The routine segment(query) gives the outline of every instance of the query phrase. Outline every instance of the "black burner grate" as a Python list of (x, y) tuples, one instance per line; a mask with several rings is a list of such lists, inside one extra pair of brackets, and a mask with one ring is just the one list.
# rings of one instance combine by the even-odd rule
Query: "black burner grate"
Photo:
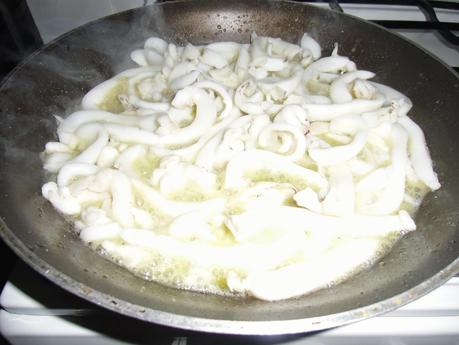
[[(359, 4), (386, 5), (392, 6), (396, 5), (411, 6), (416, 7), (425, 15), (426, 21), (397, 20), (373, 20), (374, 23), (381, 25), (389, 29), (435, 30), (439, 34), (450, 44), (459, 47), (459, 36), (455, 35), (452, 31), (459, 31), (459, 22), (445, 22), (439, 20), (435, 11), (436, 8), (441, 9), (454, 10), (459, 11), (459, 3), (450, 1), (407, 0), (391, 1), (378, 0), (368, 1), (344, 0), (329, 0), (327, 1), (306, 1), (310, 3), (328, 3), (331, 9), (344, 12), (341, 4)], [(306, 2), (300, 0), (298, 2)]]

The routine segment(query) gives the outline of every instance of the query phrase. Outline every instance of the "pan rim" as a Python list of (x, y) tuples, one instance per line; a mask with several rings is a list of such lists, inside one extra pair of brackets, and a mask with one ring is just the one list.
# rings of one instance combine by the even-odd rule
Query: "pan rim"
[[(117, 313), (126, 315), (144, 321), (188, 330), (212, 333), (248, 335), (270, 335), (293, 334), (318, 331), (345, 325), (381, 315), (401, 307), (418, 299), (444, 284), (459, 272), (459, 257), (437, 273), (414, 287), (382, 301), (343, 312), (315, 317), (266, 321), (234, 320), (205, 318), (186, 315), (181, 315), (154, 309), (129, 302), (115, 297), (103, 292), (93, 289), (56, 269), (36, 255), (19, 240), (0, 217), (0, 236), (17, 255), (38, 273), (65, 290), (83, 299)], [(101, 301), (109, 301), (112, 303), (101, 303)], [(118, 307), (122, 303), (126, 308)]]

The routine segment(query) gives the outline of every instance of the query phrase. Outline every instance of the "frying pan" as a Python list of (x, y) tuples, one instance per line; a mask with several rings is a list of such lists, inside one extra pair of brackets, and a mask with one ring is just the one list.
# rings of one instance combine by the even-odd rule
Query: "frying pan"
[[(379, 27), (347, 15), (288, 1), (237, 1), (212, 0), (169, 2), (125, 12), (92, 22), (61, 37), (39, 50), (12, 72), (0, 88), (1, 125), (0, 130), (0, 232), (4, 241), (29, 265), (63, 288), (96, 304), (126, 315), (164, 325), (209, 332), (247, 334), (278, 334), (319, 330), (364, 319), (392, 310), (421, 296), (439, 286), (459, 271), (459, 120), (459, 79), (454, 72), (428, 53), (409, 42)], [(179, 44), (188, 42), (199, 44), (227, 40), (248, 42), (251, 31), (297, 43), (304, 31), (319, 41), (326, 55), (330, 54), (335, 42), (339, 42), (339, 53), (357, 62), (358, 67), (376, 72), (376, 81), (390, 85), (408, 95), (414, 104), (411, 114), (424, 130), (443, 187), (425, 199), (416, 217), (418, 230), (405, 236), (388, 255), (370, 269), (341, 284), (298, 298), (273, 303), (256, 300), (216, 296), (178, 290), (142, 280), (103, 258), (82, 243), (66, 221), (41, 197), (40, 188), (45, 179), (40, 154), (46, 142), (55, 138), (56, 123), (53, 115), (65, 116), (76, 110), (83, 95), (92, 87), (120, 71), (134, 65), (127, 58), (132, 50), (141, 46), (146, 37), (157, 36)]]

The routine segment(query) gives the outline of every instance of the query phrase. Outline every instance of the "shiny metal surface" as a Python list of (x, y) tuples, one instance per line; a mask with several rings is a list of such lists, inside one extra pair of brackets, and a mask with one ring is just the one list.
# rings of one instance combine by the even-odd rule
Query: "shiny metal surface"
[[(123, 314), (160, 324), (211, 332), (245, 334), (275, 334), (313, 331), (357, 321), (392, 310), (425, 294), (440, 285), (459, 271), (459, 136), (458, 110), (459, 106), (459, 77), (430, 55), (407, 41), (376, 26), (346, 15), (296, 3), (276, 1), (209, 1), (171, 2), (125, 12), (90, 23), (52, 42), (29, 58), (10, 75), (0, 88), (1, 125), (0, 130), (0, 233), (5, 242), (29, 265), (62, 287), (94, 303)], [(277, 36), (296, 43), (305, 30), (319, 41), (326, 54), (330, 53), (335, 42), (339, 42), (340, 53), (357, 62), (359, 68), (377, 72), (376, 80), (392, 86), (408, 95), (414, 101), (413, 116), (424, 129), (443, 188), (426, 198), (417, 217), (418, 230), (408, 235), (378, 264), (349, 281), (301, 298), (272, 303), (255, 300), (212, 296), (173, 289), (144, 281), (99, 256), (83, 244), (72, 231), (70, 225), (40, 196), (40, 187), (45, 178), (39, 155), (45, 143), (53, 138), (56, 127), (53, 115), (66, 116), (77, 108), (82, 96), (92, 87), (133, 63), (128, 61), (129, 52), (142, 45), (145, 38), (155, 35), (177, 43), (206, 43), (211, 41), (234, 40), (247, 43), (251, 30), (263, 35)]]

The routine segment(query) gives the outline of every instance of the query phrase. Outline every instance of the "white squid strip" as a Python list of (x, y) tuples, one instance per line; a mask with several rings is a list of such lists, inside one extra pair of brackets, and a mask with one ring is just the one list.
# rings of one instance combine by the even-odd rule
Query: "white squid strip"
[(156, 134), (134, 127), (128, 127), (115, 124), (106, 124), (105, 127), (110, 134), (119, 140), (126, 142), (153, 145), (180, 145), (187, 144), (198, 138), (211, 128), (216, 119), (217, 112), (215, 103), (209, 95), (199, 88), (190, 87), (181, 90), (177, 93), (172, 103), (176, 107), (180, 108), (189, 105), (196, 104), (196, 116), (193, 122), (188, 126), (174, 129), (171, 134), (161, 135)]
[[(257, 147), (257, 140), (259, 135), (263, 128), (271, 123), (270, 119), (268, 115), (246, 115), (241, 117), (241, 119), (246, 116), (251, 117), (251, 121), (249, 125), (248, 133), (249, 137), (245, 142), (245, 150), (256, 149)], [(283, 123), (279, 119), (279, 123)]]
[(412, 101), (405, 95), (394, 89), (386, 85), (381, 84), (373, 82), (369, 82), (373, 86), (381, 93), (385, 96), (386, 100), (385, 105), (391, 105), (392, 102), (396, 104), (397, 115), (400, 117), (405, 116), (409, 112), (413, 105)]
[(169, 43), (167, 47), (167, 50), (164, 55), (166, 56), (174, 62), (178, 60), (179, 56), (179, 51), (181, 51), (175, 44), (171, 43)]
[(161, 143), (166, 144), (175, 144), (186, 143), (196, 139), (207, 131), (213, 125), (217, 118), (217, 111), (215, 102), (208, 94), (201, 89), (196, 87), (189, 87), (178, 91), (171, 103), (174, 107), (181, 108), (188, 106), (196, 105), (196, 115), (194, 121), (189, 126), (177, 129), (172, 134), (161, 137)]
[(228, 126), (232, 122), (240, 116), (238, 112), (236, 112), (237, 108), (233, 107), (233, 112), (230, 116), (215, 124), (193, 144), (186, 147), (177, 149), (157, 148), (153, 149), (158, 156), (164, 156), (173, 154), (182, 157), (188, 161), (192, 160), (200, 149), (202, 149), (205, 144), (220, 131)]
[(309, 233), (313, 236), (327, 236), (332, 235), (336, 236), (365, 237), (386, 236), (391, 233), (405, 233), (416, 229), (415, 223), (406, 211), (400, 211), (397, 215), (381, 216), (350, 215), (341, 217), (337, 217), (318, 214), (307, 209), (287, 206), (272, 206), (252, 209), (238, 215), (233, 215), (228, 218), (228, 224), (236, 228), (238, 233), (259, 233), (267, 229), (283, 229), (283, 231), (304, 232)]
[(309, 95), (305, 94), (307, 95), (301, 96), (305, 98), (301, 101), (301, 104), (305, 103), (308, 104), (312, 103), (313, 104), (331, 104), (331, 101), (329, 97), (320, 95)]
[[(280, 237), (277, 241), (262, 245), (252, 244), (240, 244), (232, 246), (223, 246), (208, 244), (197, 241), (184, 241), (170, 237), (156, 234), (150, 230), (136, 229), (129, 228), (122, 231), (121, 234), (122, 239), (128, 244), (151, 250), (169, 257), (179, 257), (198, 265), (206, 267), (222, 267), (235, 268), (248, 271), (254, 270), (267, 269), (280, 264), (291, 257), (293, 252), (301, 250), (300, 246), (305, 243), (296, 238), (291, 236)], [(255, 256), (259, 260), (250, 260)], [(276, 252), (276, 256), (271, 254)]]
[(382, 189), (386, 185), (388, 176), (387, 167), (381, 167), (383, 168), (378, 168), (372, 171), (362, 178), (356, 185), (356, 193), (363, 193), (367, 194), (376, 192)]
[(249, 50), (251, 57), (252, 60), (258, 57), (262, 57), (267, 55), (265, 49), (267, 45), (268, 41), (269, 40), (265, 37), (257, 37), (256, 34), (252, 33), (251, 36), (251, 45), (249, 46)]
[(317, 213), (321, 213), (322, 211), (322, 207), (317, 194), (315, 191), (308, 187), (296, 193), (293, 197), (298, 206), (306, 208), (312, 211)]
[(146, 184), (138, 180), (133, 180), (132, 185), (135, 190), (141, 197), (144, 202), (151, 207), (168, 216), (176, 217), (189, 212), (203, 210), (209, 212), (222, 213), (225, 203), (224, 199), (219, 198), (198, 202), (185, 202), (175, 201), (167, 199), (157, 191)]
[[(335, 48), (330, 55), (331, 56), (323, 57), (315, 61), (310, 64), (307, 64), (305, 69), (308, 73), (305, 75), (314, 75), (317, 77), (317, 72), (324, 73), (332, 73), (337, 75), (349, 70), (346, 68), (353, 62), (349, 58), (335, 54)], [(310, 79), (305, 78), (306, 81)], [(316, 72), (311, 74), (310, 72)]]
[(144, 46), (145, 49), (149, 49), (154, 50), (159, 53), (163, 54), (167, 51), (168, 45), (168, 43), (162, 39), (157, 37), (150, 37), (145, 41)]
[(147, 59), (146, 58), (144, 49), (139, 49), (132, 51), (130, 55), (131, 60), (138, 64), (140, 66), (144, 67), (149, 65), (149, 63)]
[(392, 143), (391, 164), (387, 169), (387, 175), (386, 186), (376, 201), (369, 205), (364, 205), (359, 208), (359, 212), (372, 215), (377, 215), (390, 214), (395, 212), (400, 208), (405, 192), (406, 166), (408, 158), (407, 155), (407, 146), (408, 136), (404, 128), (397, 124), (392, 125)]
[(282, 151), (286, 151), (286, 155), (282, 152), (282, 156), (288, 158), (289, 160), (296, 161), (300, 160), (304, 155), (306, 151), (306, 140), (304, 135), (302, 131), (296, 127), (288, 124), (276, 123), (272, 123), (264, 128), (259, 134), (258, 139), (258, 143), (260, 147), (270, 150), (274, 147), (274, 151), (276, 150), (277, 140), (277, 136), (284, 134), (292, 138), (292, 142), (291, 145), (288, 145), (287, 150), (282, 150)]
[(290, 104), (284, 106), (275, 117), (273, 123), (284, 123), (289, 124), (298, 128), (301, 129), (302, 133), (306, 133), (309, 127), (309, 124), (307, 120), (307, 115), (305, 111), (301, 106), (294, 104)]
[(233, 107), (233, 102), (227, 90), (223, 87), (217, 83), (210, 81), (202, 81), (192, 85), (195, 87), (203, 89), (209, 89), (214, 91), (219, 94), (222, 98), (223, 102), (225, 106), (224, 110), (220, 113), (219, 118), (221, 119), (225, 118), (231, 114)]
[(358, 132), (354, 138), (351, 143), (345, 145), (337, 146), (326, 148), (310, 147), (308, 151), (310, 157), (316, 162), (322, 165), (327, 166), (338, 164), (346, 161), (356, 156), (361, 152), (365, 145), (367, 140), (368, 132), (367, 130), (363, 130)]
[(71, 181), (67, 186), (72, 194), (72, 195), (76, 195), (81, 192), (87, 190), (91, 187), (94, 182), (94, 175), (90, 175), (92, 176), (85, 176)]
[(205, 214), (198, 212), (190, 212), (175, 218), (169, 226), (168, 230), (171, 235), (176, 238), (183, 240), (206, 240), (208, 241), (215, 240), (215, 236), (213, 234), (212, 228), (207, 222)]
[(147, 149), (142, 145), (133, 145), (122, 152), (118, 157), (114, 163), (114, 166), (124, 173), (131, 177), (136, 175), (133, 167), (136, 160), (142, 157), (145, 157), (147, 153)]
[(353, 177), (350, 169), (345, 166), (338, 166), (331, 169), (329, 178), (330, 184), (329, 190), (322, 204), (322, 213), (327, 215), (338, 216), (345, 216), (354, 213), (355, 199), (355, 195)]
[(231, 90), (237, 87), (240, 83), (240, 78), (237, 73), (233, 71), (229, 66), (226, 67), (222, 69), (213, 69), (209, 71), (209, 78), (215, 82), (219, 83), (219, 85), (229, 88)]
[(191, 85), (197, 80), (200, 74), (200, 72), (196, 70), (195, 70), (174, 79), (170, 81), (170, 88), (174, 90), (178, 90)]
[[(195, 64), (188, 62), (183, 62), (178, 64), (173, 68), (168, 77), (170, 82), (170, 87), (173, 89), (177, 89), (185, 87), (190, 85), (196, 80), (200, 73), (197, 68)], [(184, 86), (177, 87), (181, 85)]]
[(156, 169), (153, 173), (151, 180), (155, 185), (159, 185), (159, 190), (161, 194), (167, 196), (174, 195), (174, 193), (181, 192), (187, 187), (187, 183), (191, 184), (201, 192), (205, 194), (210, 193), (214, 190), (216, 181), (216, 175), (194, 165), (186, 165), (182, 164), (171, 164), (165, 167), (167, 169)]
[(124, 125), (114, 124), (106, 124), (105, 127), (111, 137), (119, 141), (126, 143), (153, 145), (159, 144), (160, 140), (160, 136), (148, 131), (134, 127), (128, 127)]
[(257, 81), (261, 79), (267, 78), (269, 73), (268, 72), (268, 71), (261, 67), (249, 67), (248, 73)]
[(154, 229), (157, 225), (157, 224), (150, 213), (142, 209), (134, 207), (131, 208), (131, 214), (132, 212), (134, 218), (135, 224), (136, 225), (145, 229)]
[(114, 123), (129, 126), (136, 125), (139, 121), (138, 117), (133, 116), (116, 114), (105, 111), (99, 110), (84, 110), (75, 112), (70, 115), (62, 121), (57, 130), (60, 138), (62, 133), (71, 133), (84, 124), (91, 122)]
[(158, 73), (154, 71), (148, 71), (140, 73), (128, 79), (127, 102), (128, 104), (133, 105), (139, 108), (152, 110), (153, 111), (167, 111), (169, 108), (169, 103), (163, 102), (154, 102), (148, 101), (141, 99), (138, 95), (138, 84), (144, 80), (148, 78), (152, 78)]
[(73, 193), (80, 204), (84, 205), (87, 204), (93, 204), (97, 203), (98, 204), (110, 199), (110, 194), (108, 193), (98, 193), (88, 190), (84, 190), (77, 193)]
[(164, 56), (156, 51), (155, 50), (147, 49), (146, 49), (145, 48), (144, 53), (146, 60), (150, 66), (160, 66), (163, 64), (164, 60)]
[(92, 191), (100, 193), (106, 192), (110, 192), (113, 175), (116, 170), (107, 168), (103, 168), (105, 169), (100, 169), (95, 175), (94, 183), (91, 184), (88, 188)]
[(412, 104), (411, 100), (405, 95), (402, 93), (393, 88), (386, 85), (371, 81), (369, 83), (376, 88), (379, 92), (383, 94), (388, 102), (389, 102), (402, 99), (406, 101), (407, 103)]
[(261, 114), (265, 112), (262, 105), (259, 100), (254, 101), (250, 100), (245, 94), (246, 89), (249, 87), (254, 87), (254, 82), (251, 80), (247, 80), (240, 85), (235, 91), (234, 102), (239, 108), (239, 109), (248, 114)]
[(312, 63), (304, 70), (303, 75), (303, 80), (308, 81), (321, 72), (336, 72), (344, 69), (350, 61), (349, 58), (340, 56), (332, 56), (328, 57), (324, 57)]
[(70, 162), (81, 163), (95, 164), (97, 161), (103, 149), (105, 148), (109, 141), (108, 133), (104, 127), (99, 124), (90, 123), (82, 126), (77, 130), (76, 134), (80, 137), (86, 138), (94, 136), (95, 133), (97, 136), (96, 140), (74, 158)]
[(151, 49), (139, 49), (133, 51), (130, 56), (133, 61), (138, 64), (138, 65), (147, 67), (152, 66), (158, 66), (158, 67), (162, 65), (164, 61), (164, 56), (156, 51)]
[(317, 80), (320, 82), (327, 83), (325, 84), (330, 84), (341, 76), (340, 74), (328, 72), (320, 72), (318, 76), (317, 75)]
[(60, 142), (47, 142), (45, 146), (45, 150), (46, 154), (50, 154), (59, 152), (60, 153), (71, 153), (72, 150), (67, 145)]
[(359, 115), (345, 115), (347, 116), (342, 116), (330, 121), (329, 128), (331, 132), (350, 135), (354, 136), (358, 132), (368, 128), (367, 122)]
[(132, 206), (134, 201), (134, 197), (131, 186), (131, 182), (129, 178), (124, 174), (118, 171), (114, 171), (112, 177), (111, 185), (112, 203), (112, 216), (121, 226), (126, 227), (133, 226), (134, 222), (133, 216), (130, 210)]
[(176, 64), (168, 76), (169, 80), (170, 81), (183, 76), (189, 73), (197, 70), (197, 68), (194, 63), (186, 62)]
[(352, 87), (352, 94), (357, 98), (369, 99), (373, 98), (373, 97), (377, 91), (377, 89), (370, 84), (367, 80), (357, 79), (354, 83)]
[(298, 45), (287, 42), (279, 38), (275, 38), (269, 37), (268, 39), (267, 54), (274, 56), (281, 56), (285, 59), (290, 60), (294, 58), (301, 52), (301, 48)]
[(93, 164), (81, 163), (68, 163), (61, 168), (58, 174), (57, 179), (57, 183), (59, 187), (67, 186), (72, 180), (80, 176), (88, 176), (93, 175), (99, 171), (99, 168)]
[(98, 225), (94, 225), (83, 228), (80, 233), (80, 237), (84, 242), (89, 243), (96, 241), (108, 240), (112, 240), (118, 238), (121, 231), (121, 227), (117, 223), (111, 222), (112, 223)]
[[(285, 299), (307, 294), (324, 287), (342, 280), (348, 275), (362, 268), (362, 263), (368, 262), (374, 258), (380, 246), (378, 240), (370, 239), (354, 239), (347, 242), (318, 256), (313, 260), (287, 266), (276, 270), (261, 272), (256, 272), (248, 275), (245, 279), (235, 282), (228, 281), (229, 286), (235, 286), (235, 290), (247, 293), (262, 300), (273, 301)], [(307, 277), (307, 279), (298, 279), (298, 277)]]
[(117, 87), (126, 80), (138, 74), (149, 72), (158, 72), (160, 68), (156, 68), (151, 66), (129, 69), (120, 73), (114, 77), (103, 82), (99, 84), (92, 89), (83, 97), (82, 102), (82, 110), (96, 110), (100, 109), (99, 104), (104, 101), (109, 94)]
[(361, 70), (350, 72), (344, 74), (336, 79), (332, 82), (329, 90), (331, 100), (335, 103), (344, 103), (349, 102), (353, 100), (353, 96), (349, 90), (348, 85), (357, 79), (362, 79), (364, 80), (372, 78), (376, 75), (372, 72)]
[(306, 110), (308, 115), (308, 119), (312, 121), (329, 121), (334, 119), (340, 116), (356, 114), (361, 114), (365, 112), (369, 112), (377, 109), (381, 107), (386, 99), (381, 95), (377, 95), (375, 98), (370, 100), (366, 99), (354, 99), (348, 103), (336, 104), (303, 104), (304, 109)]
[(96, 165), (102, 168), (108, 168), (112, 166), (119, 154), (118, 150), (115, 148), (111, 146), (105, 146), (100, 153), (100, 154), (96, 163)]
[(148, 251), (138, 246), (134, 246), (125, 244), (118, 244), (112, 241), (103, 241), (101, 245), (102, 249), (110, 256), (114, 259), (121, 261), (123, 266), (129, 269), (138, 269), (139, 266), (143, 264), (151, 257)]
[[(316, 121), (318, 122), (314, 122), (310, 123), (309, 128), (309, 134), (308, 139), (312, 139), (309, 137), (314, 136), (316, 136), (324, 134), (328, 134), (328, 137), (332, 136), (331, 135), (336, 137), (338, 135), (334, 133), (328, 133), (329, 131), (329, 127), (330, 127), (328, 122), (324, 122)], [(325, 146), (321, 145), (317, 145), (317, 146), (324, 147), (331, 147), (329, 146), (331, 145), (327, 144)], [(350, 142), (349, 141), (348, 139), (345, 143), (346, 143)], [(311, 144), (311, 142), (308, 143)]]
[(87, 226), (97, 225), (101, 225), (110, 223), (111, 221), (107, 216), (105, 211), (101, 209), (96, 207), (90, 206), (82, 212), (81, 217), (82, 222)]
[(250, 67), (252, 67), (261, 68), (269, 72), (271, 72), (282, 71), (286, 66), (286, 64), (283, 59), (279, 58), (275, 58), (266, 56), (261, 56), (251, 60)]
[(200, 58), (201, 61), (206, 64), (215, 68), (220, 69), (228, 65), (228, 60), (218, 52), (215, 51), (210, 49), (205, 49), (201, 57)]
[(226, 169), (225, 182), (224, 187), (230, 189), (238, 189), (246, 184), (246, 173), (262, 169), (267, 169), (275, 173), (284, 173), (295, 177), (321, 190), (328, 188), (328, 182), (323, 176), (316, 172), (293, 163), (287, 158), (271, 152), (260, 150), (249, 150), (241, 153), (229, 161)]
[(412, 120), (407, 116), (399, 118), (398, 122), (408, 131), (409, 139), (408, 147), (410, 155), (410, 159), (415, 172), (419, 179), (425, 183), (431, 190), (435, 190), (440, 189), (441, 185), (436, 174), (433, 170), (432, 162), (426, 142), (424, 134), (421, 128)]
[(210, 171), (213, 169), (218, 148), (221, 143), (223, 137), (224, 131), (222, 130), (213, 136), (201, 149), (196, 157), (195, 164), (199, 167), (201, 167)]
[(153, 70), (150, 70), (144, 71), (135, 75), (131, 77), (127, 80), (127, 94), (130, 95), (137, 95), (138, 91), (138, 85), (143, 81), (149, 78), (153, 78), (157, 75), (158, 71), (151, 69)]
[(117, 78), (121, 80), (125, 79), (127, 80), (131, 78), (135, 77), (140, 74), (147, 73), (151, 73), (151, 75), (154, 75), (153, 71), (154, 72), (158, 72), (161, 70), (160, 67), (156, 66), (148, 66), (144, 67), (140, 67), (128, 69), (119, 73), (119, 74), (115, 75), (112, 79)]
[[(191, 108), (180, 108), (171, 107), (167, 113), (167, 115), (172, 122), (173, 123), (177, 126), (179, 126), (183, 123), (188, 123), (192, 122), (193, 118), (193, 109)], [(142, 127), (145, 129), (151, 130), (153, 131), (157, 129), (157, 119), (153, 118), (151, 119), (154, 121), (150, 121), (148, 126)]]
[(164, 102), (151, 102), (140, 99), (138, 96), (134, 95), (129, 95), (128, 97), (128, 101), (130, 104), (140, 108), (147, 109), (154, 111), (166, 111), (168, 110), (170, 106), (168, 103)]
[(311, 54), (314, 60), (320, 59), (321, 55), (321, 48), (319, 44), (319, 43), (306, 33), (305, 32), (301, 39), (300, 44), (301, 48), (309, 51)]
[[(234, 206), (239, 209), (249, 209), (263, 207), (270, 207), (274, 205), (282, 205), (289, 201), (293, 197), (295, 190), (292, 185), (287, 183), (265, 182), (257, 182), (254, 186), (249, 188), (245, 191), (238, 193), (236, 197), (231, 199), (231, 203), (226, 207), (230, 209)], [(240, 239), (236, 235), (236, 239)], [(234, 231), (232, 235), (235, 235)]]
[(217, 52), (222, 55), (230, 62), (234, 61), (238, 55), (241, 46), (239, 43), (231, 42), (217, 42), (209, 44), (205, 47), (213, 51)]
[(235, 71), (237, 72), (241, 70), (248, 70), (250, 61), (250, 55), (247, 47), (241, 47), (239, 54), (238, 59), (235, 65)]
[(59, 171), (62, 167), (64, 165), (70, 161), (73, 157), (73, 154), (69, 153), (59, 152), (55, 152), (57, 153), (53, 153), (46, 157), (46, 161), (44, 163), (44, 169), (50, 172), (55, 173)]
[(72, 196), (68, 188), (64, 187), (60, 189), (55, 182), (48, 182), (43, 185), (41, 190), (43, 197), (50, 201), (53, 206), (57, 209), (64, 214), (69, 215), (78, 215), (81, 211), (81, 206), (78, 200)]
[(302, 73), (303, 72), (299, 71), (295, 73), (289, 78), (282, 79), (272, 78), (268, 78), (258, 81), (258, 84), (261, 90), (266, 94), (272, 92), (275, 87), (279, 88), (285, 92), (285, 96), (287, 96), (298, 88), (302, 77)]

